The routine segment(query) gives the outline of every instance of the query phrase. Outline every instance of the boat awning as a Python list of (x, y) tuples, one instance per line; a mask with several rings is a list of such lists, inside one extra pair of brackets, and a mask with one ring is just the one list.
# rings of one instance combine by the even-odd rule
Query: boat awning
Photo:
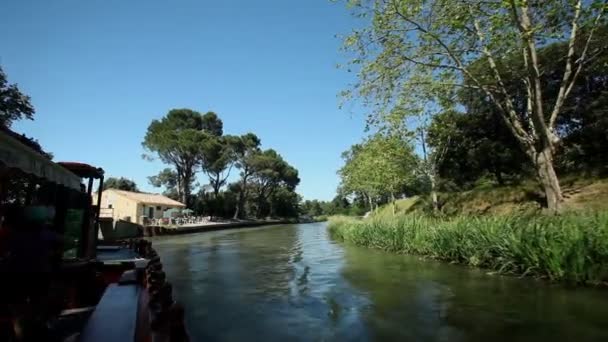
[(18, 169), (27, 174), (58, 184), (77, 190), (81, 189), (80, 185), (81, 183), (80, 178), (76, 175), (63, 167), (53, 162), (31, 148), (25, 145), (4, 131), (0, 131), (0, 165), (10, 168)]

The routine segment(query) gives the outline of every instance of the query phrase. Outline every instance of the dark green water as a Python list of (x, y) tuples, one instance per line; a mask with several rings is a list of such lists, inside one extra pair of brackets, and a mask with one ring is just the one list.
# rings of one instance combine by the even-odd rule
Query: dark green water
[(325, 224), (307, 224), (205, 233), (158, 239), (153, 242), (160, 254), (177, 299), (186, 306), (188, 328), (193, 341), (273, 341), (290, 340), (313, 341), (335, 340), (344, 341), (390, 340), (413, 341), (608, 341), (608, 290), (568, 289), (532, 280), (488, 275), (482, 271), (405, 256), (337, 244), (328, 237)]

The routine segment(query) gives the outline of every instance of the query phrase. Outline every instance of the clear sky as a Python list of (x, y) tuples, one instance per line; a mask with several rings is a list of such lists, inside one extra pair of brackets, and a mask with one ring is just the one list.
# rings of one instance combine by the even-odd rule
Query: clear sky
[[(164, 116), (170, 108), (189, 108), (203, 112), (213, 110), (222, 118), (226, 134), (240, 134), (251, 131), (261, 138), (264, 148), (273, 148), (300, 171), (301, 184), (298, 190), (306, 199), (332, 199), (338, 182), (337, 170), (341, 165), (340, 154), (363, 136), (364, 118), (351, 106), (339, 111), (337, 93), (347, 88), (354, 77), (335, 66), (346, 61), (346, 56), (339, 51), (340, 41), (335, 35), (348, 33), (358, 23), (349, 14), (343, 3), (333, 3), (328, 0), (76, 0), (2, 0), (0, 4), (0, 61), (11, 83), (16, 82), (24, 93), (30, 95), (37, 112), (34, 121), (18, 122), (13, 129), (38, 139), (45, 149), (53, 153), (58, 161), (81, 161), (104, 167), (108, 176), (122, 176), (135, 180), (144, 191), (159, 191), (148, 184), (147, 178), (163, 168), (162, 163), (143, 160), (141, 142), (150, 121)], [(208, 180), (201, 174), (198, 181), (205, 184)]]

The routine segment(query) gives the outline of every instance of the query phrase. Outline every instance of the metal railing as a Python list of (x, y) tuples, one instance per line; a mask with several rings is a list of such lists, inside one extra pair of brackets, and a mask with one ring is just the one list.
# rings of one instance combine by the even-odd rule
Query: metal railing
[(114, 208), (100, 208), (100, 217), (113, 217), (114, 215)]
[(197, 216), (189, 216), (191, 217), (171, 218), (161, 218), (157, 219), (145, 218), (144, 225), (149, 226), (177, 226), (190, 225), (203, 224), (211, 222), (211, 218), (209, 216), (205, 217)]

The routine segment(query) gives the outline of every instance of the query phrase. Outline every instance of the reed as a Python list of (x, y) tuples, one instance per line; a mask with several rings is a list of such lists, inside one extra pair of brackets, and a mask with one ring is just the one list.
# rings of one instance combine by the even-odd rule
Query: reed
[(595, 213), (572, 213), (559, 216), (530, 215), (526, 216), (503, 216), (457, 217), (448, 219), (414, 215), (401, 215), (394, 217), (381, 217), (363, 220), (344, 217), (330, 217), (329, 222), (329, 231), (333, 238), (348, 243), (394, 252), (421, 255), (441, 260), (490, 269), (504, 274), (525, 275), (560, 281), (591, 285), (608, 284), (608, 213), (603, 212)]

